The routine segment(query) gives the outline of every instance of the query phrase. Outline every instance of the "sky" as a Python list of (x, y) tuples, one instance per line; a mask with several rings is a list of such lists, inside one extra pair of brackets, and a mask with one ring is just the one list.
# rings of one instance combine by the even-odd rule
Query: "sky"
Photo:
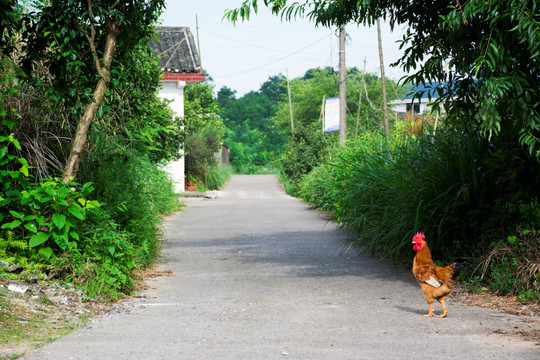
[[(216, 93), (221, 87), (226, 86), (237, 91), (238, 98), (250, 91), (257, 91), (268, 78), (281, 73), (291, 79), (303, 76), (306, 71), (312, 68), (330, 66), (337, 70), (339, 66), (339, 52), (338, 33), (335, 28), (317, 27), (307, 19), (298, 19), (291, 22), (281, 21), (279, 17), (274, 15), (260, 2), (258, 14), (252, 14), (249, 21), (233, 24), (227, 20), (222, 20), (225, 10), (241, 7), (243, 0), (168, 0), (161, 18), (161, 26), (188, 26), (197, 42), (196, 15), (198, 19), (198, 36), (203, 68), (212, 77)], [(366, 27), (351, 24), (346, 26), (347, 39), (346, 48), (346, 67), (356, 66), (360, 70), (364, 68), (368, 72), (380, 74), (379, 58), (376, 26)], [(403, 29), (395, 28), (392, 33), (388, 24), (381, 22), (381, 28), (386, 77), (397, 80), (405, 74), (399, 69), (388, 66), (402, 55), (398, 42), (402, 37)]]

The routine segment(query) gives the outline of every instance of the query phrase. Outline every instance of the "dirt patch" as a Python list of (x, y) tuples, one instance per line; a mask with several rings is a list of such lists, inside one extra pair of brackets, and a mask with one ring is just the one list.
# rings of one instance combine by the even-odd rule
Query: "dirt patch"
[(467, 305), (493, 309), (503, 313), (515, 315), (524, 315), (534, 317), (540, 317), (540, 304), (533, 301), (529, 301), (525, 302), (517, 301), (515, 297), (501, 296), (488, 293), (475, 293), (458, 290), (453, 293), (452, 299), (466, 305)]
[(186, 177), (185, 182), (185, 190), (188, 191), (197, 191), (197, 185), (190, 179), (192, 178)]
[[(0, 284), (0, 360), (9, 359), (15, 359), (32, 349), (40, 347), (86, 324), (97, 315), (118, 313), (122, 313), (130, 310), (126, 300), (140, 295), (127, 296), (114, 303), (107, 303), (92, 301), (83, 301), (82, 293), (69, 285), (65, 285), (55, 282), (39, 282), (31, 284), (2, 280)], [(170, 270), (163, 271), (151, 268), (145, 270), (139, 274), (135, 294), (149, 287), (146, 279), (164, 276), (175, 276)]]
[(14, 359), (22, 355), (29, 350), (41, 346), (58, 338), (85, 324), (93, 315), (103, 311), (108, 305), (81, 301), (80, 292), (69, 286), (65, 287), (57, 283), (39, 283), (29, 284), (4, 281), (0, 284), (0, 359)]
[(527, 325), (528, 329), (517, 329), (514, 331), (510, 331), (499, 329), (492, 331), (495, 333), (501, 334), (520, 339), (534, 342), (540, 346), (540, 304), (533, 301), (522, 302), (516, 300), (516, 297), (504, 296), (500, 296), (489, 293), (480, 293), (468, 292), (464, 290), (457, 290), (451, 295), (451, 299), (459, 303), (471, 306), (476, 306), (496, 311), (502, 313), (514, 315), (522, 317), (522, 321)]

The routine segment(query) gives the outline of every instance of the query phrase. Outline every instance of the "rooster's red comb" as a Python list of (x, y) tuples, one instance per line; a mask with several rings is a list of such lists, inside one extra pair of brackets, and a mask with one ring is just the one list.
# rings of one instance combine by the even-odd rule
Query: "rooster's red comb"
[(424, 233), (420, 232), (417, 232), (413, 237), (413, 241), (418, 241), (416, 240), (423, 239), (421, 240), (425, 239), (425, 237)]

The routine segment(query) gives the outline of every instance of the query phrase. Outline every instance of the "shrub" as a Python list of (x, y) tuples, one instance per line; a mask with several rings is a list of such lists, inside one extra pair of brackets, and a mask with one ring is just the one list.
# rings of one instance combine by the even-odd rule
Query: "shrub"
[(160, 221), (162, 214), (167, 214), (179, 209), (178, 195), (174, 191), (173, 183), (166, 172), (148, 160), (133, 152), (127, 152), (121, 155), (113, 156), (106, 161), (102, 159), (84, 168), (84, 178), (93, 181), (95, 189), (94, 195), (108, 210), (112, 219), (122, 227), (125, 231), (134, 235), (133, 240), (136, 246), (141, 246), (145, 242), (150, 254), (144, 257), (145, 262), (151, 262), (159, 247), (160, 229)]
[(306, 175), (315, 167), (323, 163), (327, 157), (327, 153), (330, 146), (330, 140), (318, 129), (313, 126), (304, 126), (296, 128), (289, 139), (285, 150), (281, 158), (280, 167), (282, 175), (290, 181), (292, 193), (296, 192), (298, 188), (298, 184), (302, 179)]
[(202, 179), (206, 178), (208, 170), (207, 167), (216, 163), (215, 154), (221, 145), (221, 141), (222, 135), (220, 130), (210, 126), (206, 126), (201, 129), (187, 136), (186, 143), (186, 172), (198, 179)]

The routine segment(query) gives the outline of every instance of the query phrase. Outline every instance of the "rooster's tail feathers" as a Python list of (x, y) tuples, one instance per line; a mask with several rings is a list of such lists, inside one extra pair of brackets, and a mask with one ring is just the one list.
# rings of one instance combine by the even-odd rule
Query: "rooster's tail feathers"
[(461, 261), (459, 261), (452, 263), (452, 264), (454, 268), (454, 271), (452, 275), (452, 280), (457, 280), (461, 272), (462, 266), (465, 262)]

